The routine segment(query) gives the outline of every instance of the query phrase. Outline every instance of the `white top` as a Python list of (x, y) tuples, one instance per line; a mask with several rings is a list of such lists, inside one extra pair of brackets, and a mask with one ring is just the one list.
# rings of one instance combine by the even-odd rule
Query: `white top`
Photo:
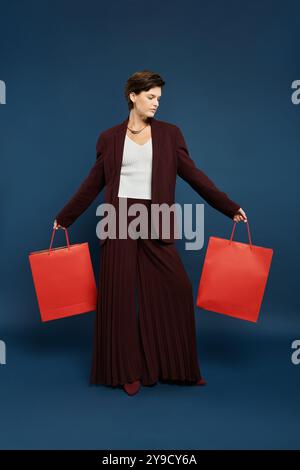
[(123, 151), (122, 164), (121, 168), (119, 189), (118, 193), (118, 197), (138, 198), (145, 199), (151, 199), (151, 188), (152, 166), (152, 137), (143, 145), (138, 144), (131, 139), (126, 134)]

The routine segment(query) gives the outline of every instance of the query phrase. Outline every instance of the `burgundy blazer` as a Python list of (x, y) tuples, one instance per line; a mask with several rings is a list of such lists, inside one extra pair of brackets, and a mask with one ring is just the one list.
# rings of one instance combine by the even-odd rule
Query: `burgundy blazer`
[[(190, 155), (182, 133), (176, 125), (151, 117), (149, 121), (151, 126), (152, 146), (152, 163), (151, 202), (158, 204), (166, 203), (170, 205), (175, 204), (175, 188), (177, 174), (181, 177), (210, 205), (225, 215), (232, 219), (241, 206), (230, 199), (227, 194), (221, 191), (214, 184), (195, 164)], [(115, 205), (118, 195), (124, 143), (129, 119), (129, 115), (123, 122), (104, 131), (99, 135), (96, 146), (96, 160), (89, 173), (73, 196), (55, 217), (58, 223), (64, 227), (69, 227), (89, 206), (105, 186), (104, 202)], [(157, 229), (158, 238), (165, 243), (174, 243), (176, 217), (170, 217), (170, 238), (162, 238), (161, 227)], [(104, 243), (106, 239), (100, 239), (100, 245)]]

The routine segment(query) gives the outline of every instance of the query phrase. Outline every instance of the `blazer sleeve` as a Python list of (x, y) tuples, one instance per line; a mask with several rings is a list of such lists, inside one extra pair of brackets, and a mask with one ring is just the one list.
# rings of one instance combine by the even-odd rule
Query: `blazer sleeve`
[(176, 125), (176, 142), (177, 164), (177, 174), (187, 182), (207, 203), (225, 215), (232, 219), (241, 206), (229, 198), (225, 192), (222, 192), (204, 172), (197, 168), (193, 160), (191, 159), (185, 140), (181, 131)]
[(55, 218), (58, 224), (64, 227), (69, 227), (91, 204), (104, 187), (105, 185), (104, 158), (104, 139), (101, 133), (96, 144), (96, 160), (89, 173), (75, 193), (63, 208), (57, 214)]

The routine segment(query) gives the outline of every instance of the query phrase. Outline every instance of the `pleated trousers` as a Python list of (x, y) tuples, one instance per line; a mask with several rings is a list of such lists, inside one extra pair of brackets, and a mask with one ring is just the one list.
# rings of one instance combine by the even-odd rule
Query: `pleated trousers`
[[(143, 385), (152, 385), (159, 381), (193, 383), (202, 378), (197, 355), (196, 330), (193, 294), (193, 288), (177, 250), (175, 243), (165, 243), (157, 239), (145, 238), (119, 238), (117, 233), (117, 238), (108, 238), (100, 249), (100, 266), (97, 307), (94, 325), (90, 384), (100, 384), (116, 386), (135, 381), (139, 379)], [(138, 202), (147, 207), (150, 233), (151, 215), (151, 200), (131, 198), (127, 198), (127, 207)], [(127, 224), (137, 216), (126, 216)]]

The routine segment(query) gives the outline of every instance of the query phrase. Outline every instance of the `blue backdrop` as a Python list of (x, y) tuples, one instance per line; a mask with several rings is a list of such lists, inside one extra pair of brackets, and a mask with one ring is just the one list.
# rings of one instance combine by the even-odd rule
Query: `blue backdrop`
[[(187, 1), (168, 0), (160, 3), (81, 1), (2, 1), (0, 5), (0, 79), (6, 83), (6, 104), (0, 106), (1, 204), (1, 294), (0, 339), (6, 343), (6, 364), (0, 365), (0, 448), (5, 449), (140, 449), (254, 449), (299, 448), (299, 407), (300, 367), (291, 362), (291, 343), (300, 337), (298, 275), (299, 196), (300, 106), (292, 102), (292, 82), (300, 78), (299, 46), (300, 34), (300, 4), (295, 1), (258, 0), (251, 2), (233, 0)], [(162, 384), (141, 390), (135, 397), (128, 397), (122, 390), (87, 386), (91, 362), (94, 312), (47, 323), (41, 323), (28, 259), (29, 252), (49, 248), (54, 216), (73, 194), (95, 161), (95, 143), (100, 132), (124, 120), (128, 113), (124, 92), (125, 81), (134, 72), (145, 68), (159, 72), (166, 81), (157, 118), (176, 124), (181, 128), (194, 161), (211, 179), (247, 212), (253, 244), (274, 248), (273, 261), (258, 323), (251, 323), (195, 308), (200, 367), (207, 382), (206, 388)], [(212, 235), (229, 238), (232, 227), (231, 220), (205, 203), (205, 245), (200, 251), (184, 251), (184, 240), (176, 242), (187, 271), (193, 283), (195, 299), (208, 239)], [(100, 248), (95, 234), (96, 208), (103, 199), (103, 192), (69, 230), (71, 243), (89, 241), (97, 277)], [(182, 203), (204, 203), (192, 188), (178, 177), (175, 201)], [(236, 226), (235, 240), (247, 242), (246, 224), (241, 223)], [(55, 246), (66, 243), (60, 230), (55, 237)]]

